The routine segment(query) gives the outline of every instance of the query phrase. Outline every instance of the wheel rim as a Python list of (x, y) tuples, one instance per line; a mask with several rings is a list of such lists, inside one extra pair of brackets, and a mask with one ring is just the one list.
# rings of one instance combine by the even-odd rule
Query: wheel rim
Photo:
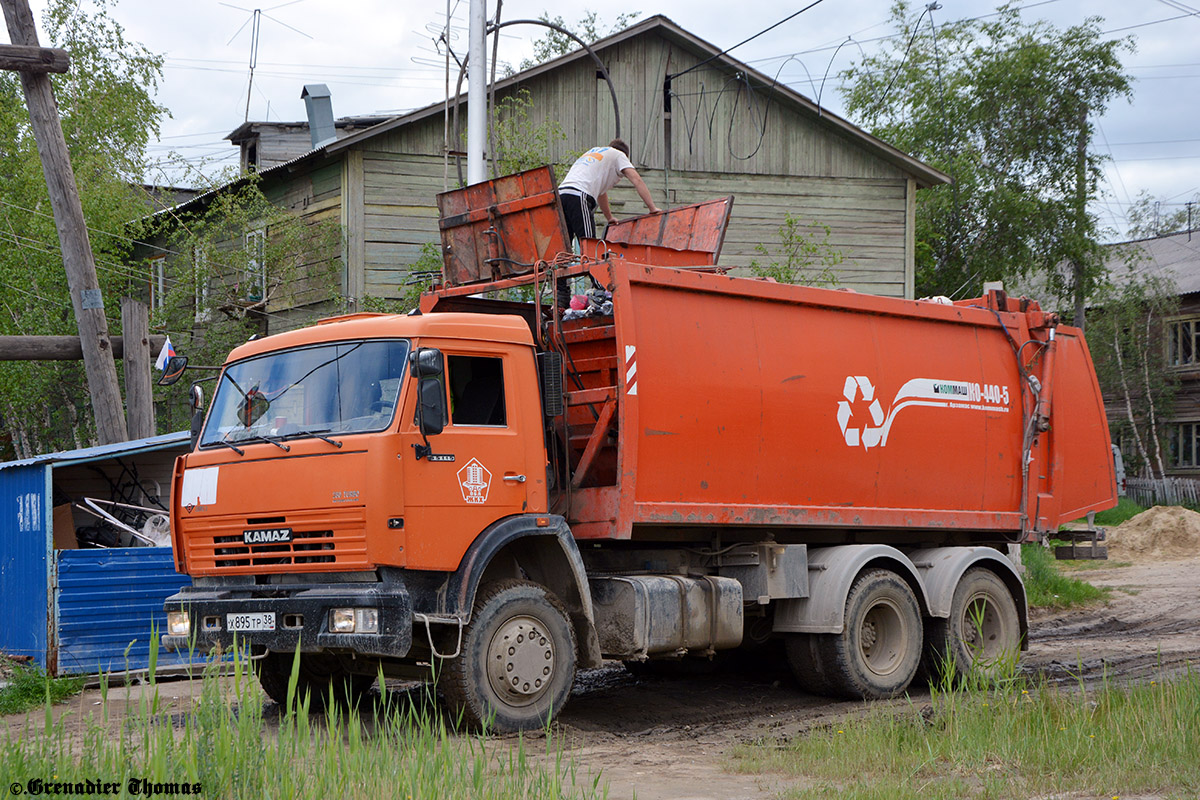
[(974, 661), (993, 659), (1002, 654), (1008, 640), (1006, 623), (989, 594), (985, 592), (978, 592), (971, 596), (964, 606), (963, 618), (961, 622), (962, 640), (968, 655)]
[(553, 640), (543, 624), (533, 616), (519, 615), (507, 620), (498, 627), (489, 644), (487, 672), (490, 686), (500, 699), (512, 706), (525, 706), (535, 703), (548, 691), (555, 669), (555, 657)]
[(870, 607), (862, 619), (860, 629), (859, 644), (862, 660), (875, 675), (886, 676), (894, 672), (901, 666), (905, 656), (906, 623), (899, 606), (890, 600), (880, 600)]

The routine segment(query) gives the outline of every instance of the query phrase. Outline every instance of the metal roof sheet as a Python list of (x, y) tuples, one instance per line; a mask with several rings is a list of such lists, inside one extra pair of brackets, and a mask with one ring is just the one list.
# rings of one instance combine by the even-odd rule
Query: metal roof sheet
[(147, 438), (81, 449), (45, 454), (26, 459), (0, 463), (0, 470), (37, 464), (54, 463), (82, 463), (110, 457), (165, 449), (188, 443), (190, 439), (190, 431), (180, 431)]
[(1200, 232), (1184, 232), (1113, 245), (1106, 249), (1105, 266), (1114, 282), (1119, 285), (1128, 281), (1131, 276), (1168, 278), (1173, 282), (1176, 294), (1183, 295), (1200, 292)]

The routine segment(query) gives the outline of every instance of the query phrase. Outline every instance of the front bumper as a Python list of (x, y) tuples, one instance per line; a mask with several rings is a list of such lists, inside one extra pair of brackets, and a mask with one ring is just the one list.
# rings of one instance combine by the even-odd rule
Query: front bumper
[[(205, 653), (218, 645), (227, 650), (236, 644), (249, 647), (256, 651), (294, 652), (298, 648), (302, 652), (343, 651), (369, 656), (402, 657), (408, 654), (412, 644), (413, 609), (407, 588), (401, 583), (333, 583), (285, 585), (242, 585), (223, 587), (185, 587), (165, 601), (165, 611), (188, 611), (192, 631), (189, 636), (162, 635), (162, 646), (168, 650), (196, 650)], [(330, 611), (335, 608), (375, 608), (379, 615), (379, 633), (332, 633), (329, 628)], [(264, 613), (275, 613), (275, 631), (233, 632), (227, 628), (227, 614)]]

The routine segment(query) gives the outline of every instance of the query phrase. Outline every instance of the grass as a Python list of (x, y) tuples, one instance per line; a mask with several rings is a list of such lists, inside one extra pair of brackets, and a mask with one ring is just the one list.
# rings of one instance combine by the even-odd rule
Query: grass
[(321, 798), (340, 797), (439, 798), (521, 798), (530, 800), (603, 797), (607, 791), (597, 776), (583, 776), (553, 735), (499, 739), (485, 735), (463, 735), (425, 703), (386, 695), (360, 710), (335, 709), (323, 715), (309, 714), (309, 700), (300, 699), (275, 721), (264, 718), (264, 695), (245, 660), (234, 661), (232, 676), (221, 678), (212, 666), (206, 672), (194, 708), (169, 715), (161, 703), (154, 675), (127, 717), (117, 722), (107, 720), (110, 689), (102, 683), (102, 708), (68, 726), (47, 707), (45, 717), (19, 731), (9, 730), (0, 741), (0, 774), (7, 784), (41, 778), (60, 782), (113, 781), (127, 787), (129, 779), (143, 779), (154, 783), (199, 784), (201, 796), (215, 798)]
[(49, 703), (57, 704), (82, 691), (84, 680), (80, 677), (51, 678), (40, 667), (0, 658), (4, 665), (0, 673), (8, 673), (8, 685), (0, 689), (0, 715), (14, 714)]
[(768, 741), (736, 747), (730, 768), (743, 773), (780, 772), (798, 780), (784, 796), (801, 800), (836, 796), (847, 800), (996, 798), (1073, 796), (1105, 798), (1147, 793), (1166, 798), (1195, 798), (1200, 791), (1200, 725), (1200, 675), (1190, 671), (1174, 682), (1151, 681), (1123, 688), (1106, 683), (1099, 688), (1062, 691), (1043, 686), (1032, 691), (1018, 681), (998, 690), (934, 690), (929, 707), (871, 707), (864, 716), (846, 720), (786, 742)]
[(1086, 582), (1064, 575), (1051, 550), (1036, 544), (1024, 544), (1022, 548), (1022, 561), (1026, 568), (1025, 587), (1030, 607), (1044, 607), (1063, 608), (1097, 602), (1108, 597), (1111, 590), (1094, 586)]
[(1141, 513), (1147, 509), (1127, 497), (1122, 497), (1115, 508), (1095, 513), (1095, 525), (1109, 527), (1116, 526)]

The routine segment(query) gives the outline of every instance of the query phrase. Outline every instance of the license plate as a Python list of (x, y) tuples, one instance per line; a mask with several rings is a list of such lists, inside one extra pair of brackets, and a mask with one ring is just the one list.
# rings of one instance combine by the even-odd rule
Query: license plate
[(257, 613), (247, 613), (227, 614), (227, 630), (238, 632), (275, 631), (276, 627), (275, 612), (259, 612)]

